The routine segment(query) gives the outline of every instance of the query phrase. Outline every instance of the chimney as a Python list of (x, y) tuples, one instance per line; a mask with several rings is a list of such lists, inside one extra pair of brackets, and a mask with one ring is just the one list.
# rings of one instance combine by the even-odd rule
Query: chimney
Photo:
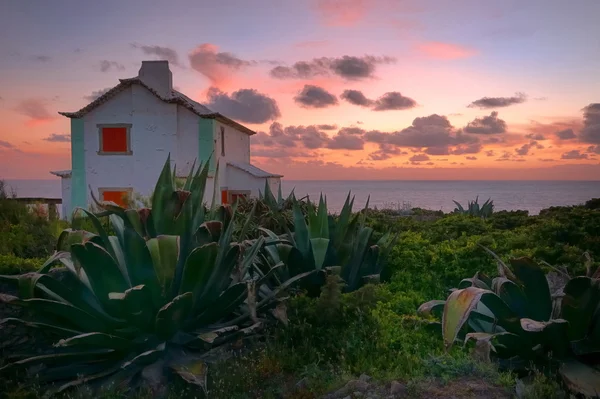
[(139, 71), (138, 76), (143, 82), (157, 92), (161, 96), (167, 98), (171, 97), (173, 85), (172, 84), (172, 74), (169, 68), (168, 61), (142, 61), (142, 65)]

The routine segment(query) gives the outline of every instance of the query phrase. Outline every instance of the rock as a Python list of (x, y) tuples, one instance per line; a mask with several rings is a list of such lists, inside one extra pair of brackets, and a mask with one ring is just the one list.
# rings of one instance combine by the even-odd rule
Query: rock
[(360, 375), (359, 380), (359, 381), (368, 382), (371, 380), (371, 377), (366, 374), (364, 374), (364, 373)]
[(335, 392), (328, 397), (335, 398), (344, 398), (349, 395), (356, 392), (362, 392), (366, 391), (369, 387), (369, 383), (365, 381), (357, 380), (350, 380), (346, 385)]
[(359, 391), (355, 391), (357, 392), (354, 392), (352, 396), (354, 397), (352, 398), (361, 398), (365, 395), (361, 392)]
[(400, 383), (397, 381), (392, 381), (390, 389), (390, 394), (395, 395), (400, 395), (405, 393), (406, 391), (406, 387), (405, 385)]

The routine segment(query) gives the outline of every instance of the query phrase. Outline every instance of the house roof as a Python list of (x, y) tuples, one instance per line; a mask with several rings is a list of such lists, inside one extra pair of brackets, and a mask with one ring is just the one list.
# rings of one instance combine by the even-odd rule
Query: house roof
[(228, 161), (227, 165), (241, 170), (252, 175), (252, 176), (260, 178), (275, 177), (283, 177), (283, 175), (275, 174), (265, 171), (255, 166), (248, 163), (242, 163), (238, 162)]
[(254, 135), (256, 132), (236, 122), (217, 112), (211, 110), (205, 106), (193, 100), (176, 90), (172, 90), (168, 97), (161, 95), (155, 90), (144, 82), (138, 77), (119, 79), (120, 83), (106, 92), (78, 111), (74, 112), (59, 112), (59, 114), (70, 118), (80, 118), (94, 109), (108, 101), (116, 95), (134, 84), (140, 85), (144, 87), (161, 100), (168, 103), (174, 103), (183, 106), (200, 117), (208, 119), (213, 119), (239, 130), (249, 135)]
[(61, 170), (59, 171), (50, 171), (50, 173), (56, 176), (63, 178), (70, 178), (71, 176), (72, 171), (70, 170)]

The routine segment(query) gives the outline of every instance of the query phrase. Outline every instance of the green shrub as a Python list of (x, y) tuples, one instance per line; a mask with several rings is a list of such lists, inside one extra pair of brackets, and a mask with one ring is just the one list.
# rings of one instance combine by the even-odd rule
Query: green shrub
[(0, 275), (13, 275), (20, 274), (37, 271), (43, 264), (45, 260), (38, 258), (20, 258), (10, 254), (8, 255), (0, 255)]

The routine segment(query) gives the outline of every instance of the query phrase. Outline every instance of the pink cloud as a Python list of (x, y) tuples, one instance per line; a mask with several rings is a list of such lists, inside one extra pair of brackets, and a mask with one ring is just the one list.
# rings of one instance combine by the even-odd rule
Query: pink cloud
[(14, 110), (19, 113), (29, 118), (27, 122), (27, 126), (33, 126), (45, 123), (57, 119), (58, 115), (53, 115), (46, 107), (46, 103), (42, 100), (33, 98), (24, 100), (18, 103)]
[(463, 46), (455, 44), (439, 42), (435, 42), (425, 42), (415, 45), (415, 51), (424, 56), (437, 59), (450, 60), (468, 58), (478, 54), (476, 50)]
[(367, 0), (316, 0), (316, 10), (320, 15), (326, 25), (333, 26), (351, 26), (360, 21), (367, 11)]
[(231, 53), (218, 51), (218, 46), (210, 43), (205, 43), (198, 46), (189, 53), (190, 66), (196, 71), (207, 77), (211, 81), (211, 85), (215, 87), (221, 88), (232, 80), (232, 75), (251, 65), (255, 65), (257, 61), (242, 59)]

